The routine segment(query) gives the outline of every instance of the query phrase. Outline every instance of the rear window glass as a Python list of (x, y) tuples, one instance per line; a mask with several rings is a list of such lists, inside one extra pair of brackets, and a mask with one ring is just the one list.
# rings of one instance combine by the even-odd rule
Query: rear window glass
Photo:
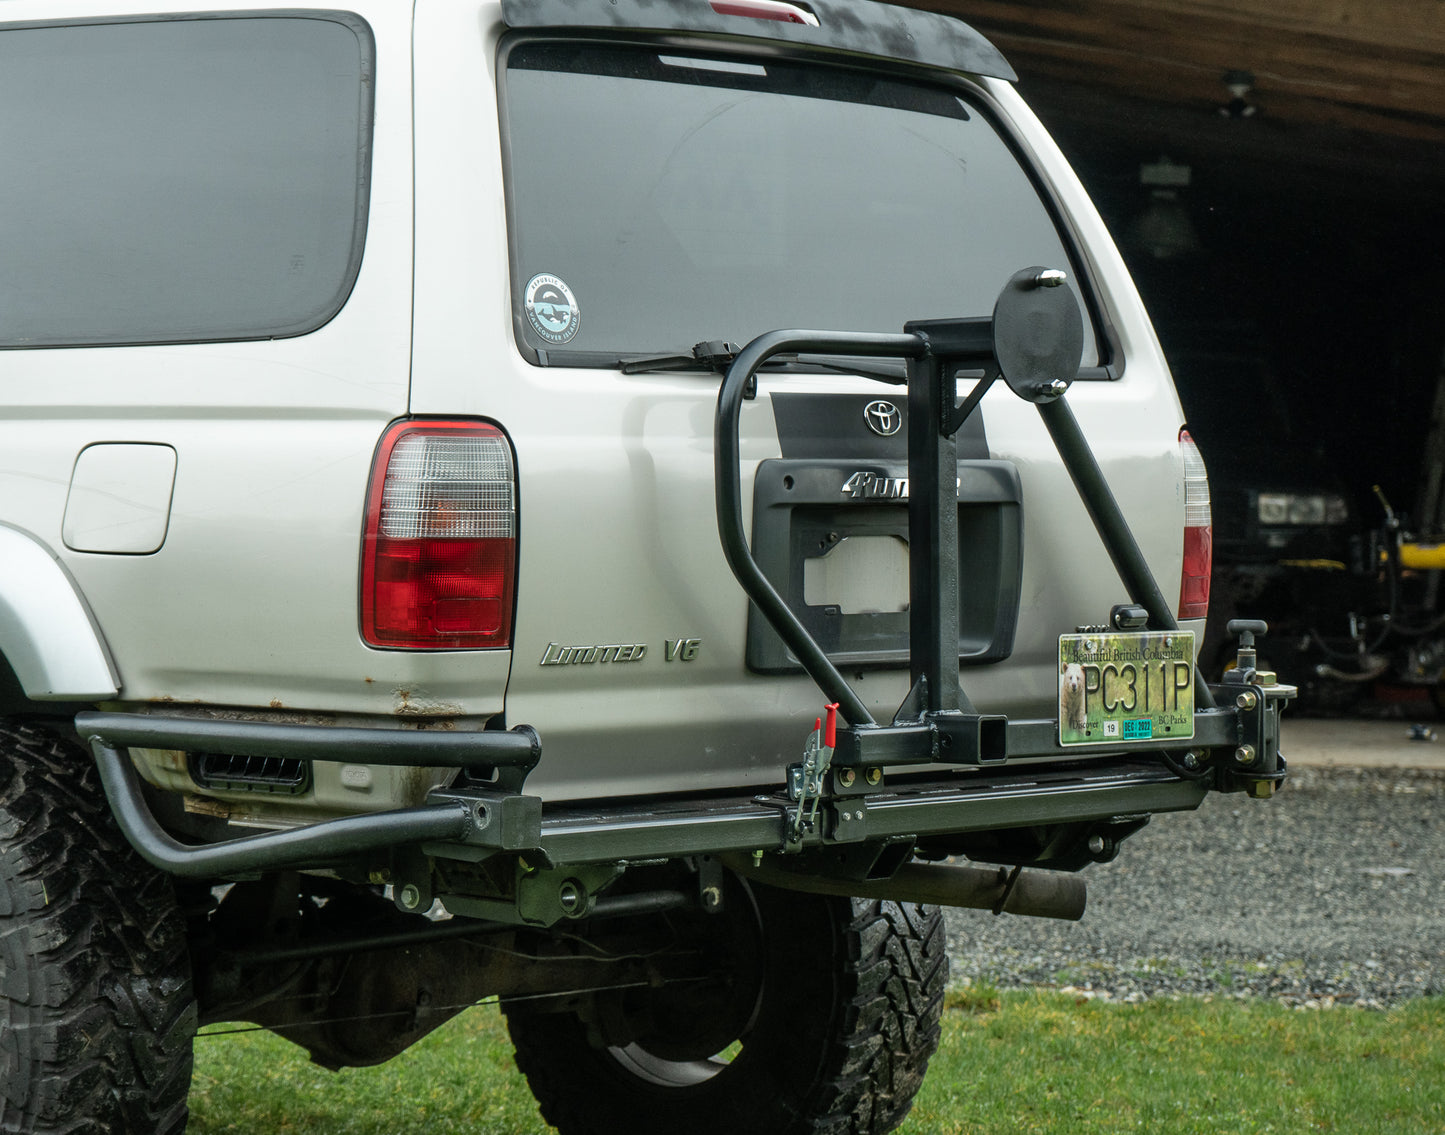
[(284, 17), (188, 18), (151, 21), (0, 27), (0, 139), (6, 163), (0, 182), (0, 347), (120, 344), (278, 337), (311, 331), (335, 315), (352, 287), (363, 242), (370, 125), (372, 45), (365, 23), (352, 17), (288, 15)]
[[(744, 343), (761, 332), (783, 327), (897, 333), (907, 320), (987, 315), (1011, 274), (1030, 265), (1073, 267), (1053, 220), (1019, 161), (985, 114), (956, 90), (847, 69), (771, 59), (711, 58), (674, 50), (582, 43), (523, 41), (506, 55), (504, 98), (513, 253), (514, 309), (519, 339), (549, 362), (586, 365), (687, 350), (704, 339)], [(1084, 366), (1100, 361), (1088, 313)]]

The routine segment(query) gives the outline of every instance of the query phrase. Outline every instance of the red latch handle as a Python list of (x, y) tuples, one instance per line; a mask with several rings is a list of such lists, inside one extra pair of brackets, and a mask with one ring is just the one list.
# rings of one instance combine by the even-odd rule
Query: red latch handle
[(840, 704), (835, 702), (826, 705), (826, 724), (824, 733), (823, 744), (826, 748), (832, 749), (836, 747), (836, 735), (837, 713)]

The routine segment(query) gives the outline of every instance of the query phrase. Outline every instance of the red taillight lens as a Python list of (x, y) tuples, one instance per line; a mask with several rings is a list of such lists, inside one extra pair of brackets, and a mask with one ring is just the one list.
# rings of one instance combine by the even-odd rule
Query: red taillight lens
[(1187, 430), (1180, 430), (1179, 441), (1184, 460), (1185, 514), (1183, 565), (1178, 613), (1179, 620), (1207, 618), (1209, 604), (1212, 551), (1212, 517), (1206, 468), (1201, 454)]
[(802, 5), (779, 0), (711, 0), (710, 7), (720, 15), (738, 16), (819, 27), (819, 21), (815, 14)]
[(361, 621), (363, 639), (372, 646), (411, 649), (467, 649), (504, 648), (510, 645), (516, 558), (515, 478), (510, 445), (498, 427), (479, 422), (418, 420), (393, 424), (383, 435), (373, 467), (367, 503), (362, 558)]

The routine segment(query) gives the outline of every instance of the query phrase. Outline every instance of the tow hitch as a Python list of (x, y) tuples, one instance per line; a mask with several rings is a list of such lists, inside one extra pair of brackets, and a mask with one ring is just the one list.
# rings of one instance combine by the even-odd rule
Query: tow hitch
[(1272, 797), (1287, 773), (1285, 763), (1279, 752), (1279, 714), (1284, 705), (1297, 694), (1297, 687), (1279, 683), (1274, 671), (1258, 671), (1254, 635), (1267, 633), (1267, 624), (1257, 620), (1231, 620), (1227, 625), (1228, 633), (1240, 636), (1235, 666), (1224, 674), (1222, 684), (1213, 688), (1222, 701), (1232, 702), (1238, 712), (1239, 742), (1232, 755), (1232, 767), (1222, 771), (1220, 788), (1225, 791), (1241, 789), (1253, 798), (1264, 799)]

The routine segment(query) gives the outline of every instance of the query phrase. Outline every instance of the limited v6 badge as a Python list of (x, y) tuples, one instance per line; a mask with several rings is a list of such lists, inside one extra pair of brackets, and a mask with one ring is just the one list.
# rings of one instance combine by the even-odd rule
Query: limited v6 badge
[[(564, 646), (554, 641), (548, 643), (539, 664), (546, 667), (557, 666), (632, 663), (640, 662), (649, 656), (647, 644), (642, 643), (583, 645)], [(699, 638), (666, 639), (663, 654), (667, 662), (692, 662), (698, 655), (702, 644)]]

